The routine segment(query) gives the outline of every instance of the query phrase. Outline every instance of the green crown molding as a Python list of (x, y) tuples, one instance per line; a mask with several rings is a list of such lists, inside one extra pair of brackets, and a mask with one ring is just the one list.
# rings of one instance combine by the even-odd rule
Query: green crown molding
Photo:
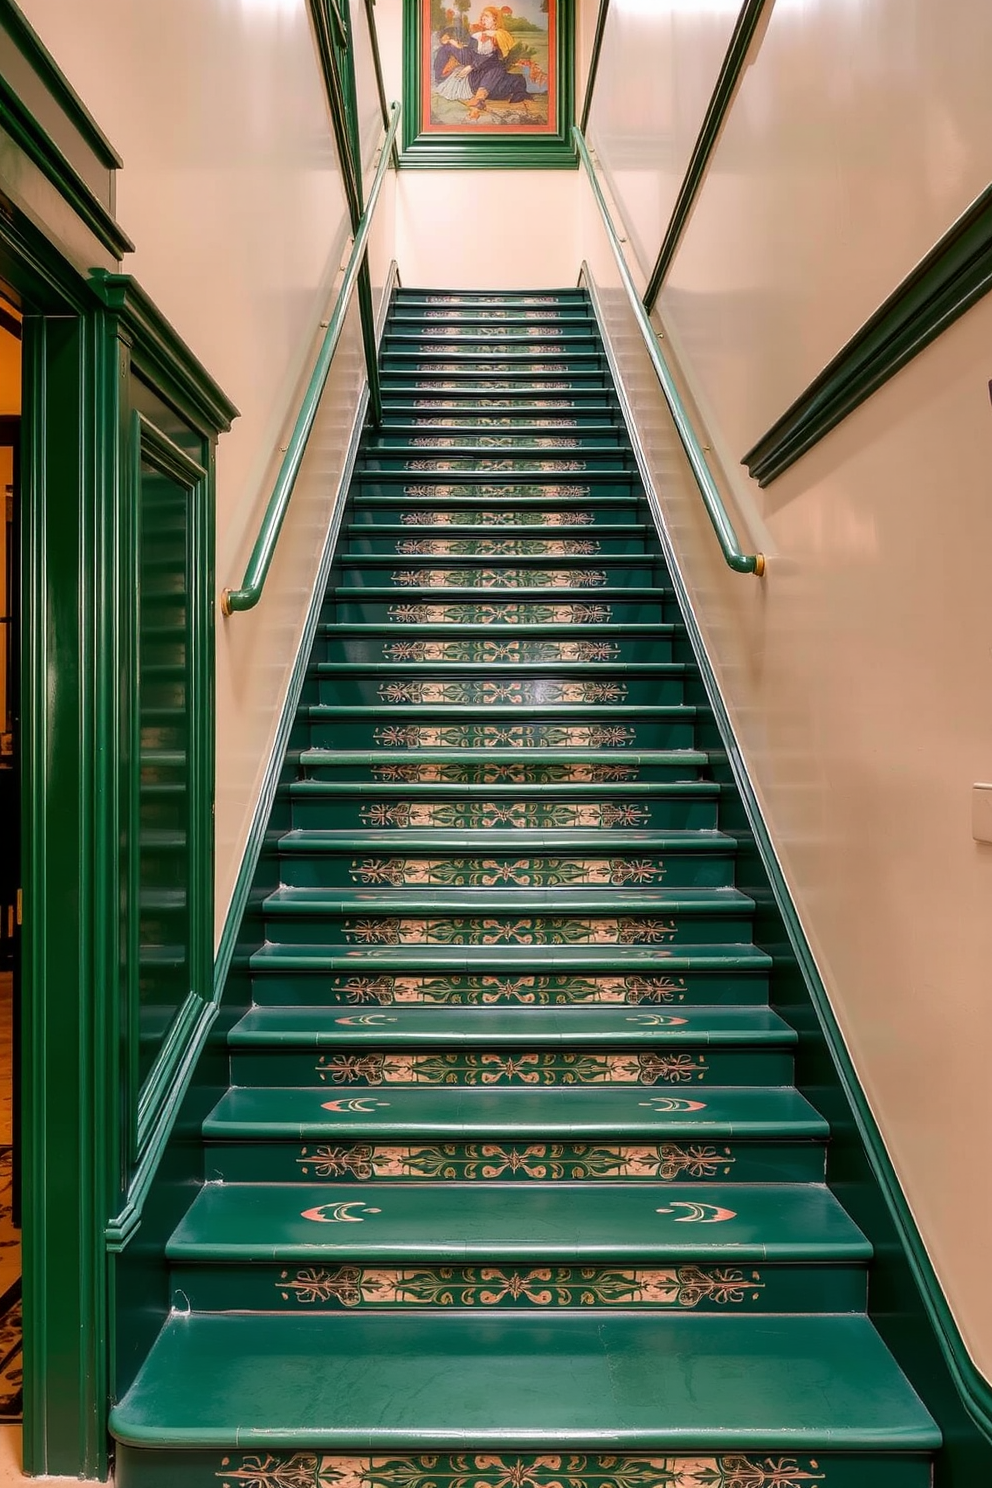
[(966, 1411), (986, 1442), (992, 1445), (992, 1384), (983, 1376), (971, 1358), (950, 1309), (852, 1061), (829, 996), (800, 919), (713, 668), (677, 556), (673, 548), (650, 465), (640, 441), (634, 409), (628, 395), (595, 284), (585, 269), (582, 280), (589, 290), (654, 523), (712, 713), (764, 872), (831, 1060), (858, 1141), (864, 1153), (916, 1285), (936, 1345)]
[(755, 32), (766, 8), (767, 0), (744, 0), (719, 75), (691, 155), (654, 268), (645, 291), (644, 302), (649, 312), (653, 309), (706, 174), (713, 151), (736, 92)]
[(558, 0), (557, 66), (558, 70), (558, 132), (540, 137), (519, 135), (505, 139), (493, 134), (484, 136), (426, 134), (419, 132), (422, 28), (422, 0), (403, 0), (403, 92), (404, 144), (399, 163), (404, 168), (431, 169), (575, 169), (578, 163), (571, 137), (574, 103), (574, 39), (575, 25), (573, 0)]
[(742, 463), (763, 488), (780, 475), (992, 288), (992, 185), (986, 189), (753, 447), (743, 457)]
[(113, 274), (103, 269), (92, 269), (89, 282), (99, 299), (118, 319), (127, 339), (133, 343), (135, 362), (139, 369), (145, 369), (158, 390), (203, 432), (214, 434), (227, 431), (239, 411), (132, 276), (125, 274)]
[(14, 91), (6, 79), (0, 76), (0, 125), (41, 171), (92, 232), (99, 242), (119, 260), (127, 252), (134, 251), (134, 244), (118, 225), (103, 203)]
[(0, 30), (4, 31), (29, 64), (52, 98), (100, 163), (110, 171), (124, 166), (122, 158), (96, 122), (20, 9), (12, 0), (0, 0)]

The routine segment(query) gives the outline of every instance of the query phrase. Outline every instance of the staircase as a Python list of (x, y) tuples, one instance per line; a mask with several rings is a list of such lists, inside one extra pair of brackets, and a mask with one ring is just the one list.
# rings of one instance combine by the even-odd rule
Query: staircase
[(382, 351), (386, 424), (366, 436), (301, 706), (288, 829), (277, 840), (279, 887), (264, 901), (265, 939), (251, 960), (254, 1004), (229, 1032), (230, 1086), (202, 1127), (204, 1184), (168, 1245), (175, 1308), (114, 1417), (119, 1488), (925, 1488), (941, 1435), (866, 1316), (871, 1247), (824, 1183), (828, 1124), (792, 1085), (796, 1033), (768, 1005), (771, 958), (752, 942), (753, 901), (735, 888), (735, 838), (720, 831), (721, 792), (698, 741), (705, 710), (684, 701), (697, 672), (645, 504), (589, 302), (581, 292), (488, 295), (400, 291)]

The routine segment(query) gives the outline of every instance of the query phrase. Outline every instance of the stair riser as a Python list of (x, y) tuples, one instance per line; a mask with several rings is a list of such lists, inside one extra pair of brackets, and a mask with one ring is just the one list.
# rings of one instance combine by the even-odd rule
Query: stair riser
[(478, 675), (445, 676), (443, 672), (426, 664), (411, 666), (404, 674), (387, 665), (367, 677), (319, 673), (314, 679), (318, 703), (327, 706), (389, 706), (398, 720), (408, 706), (513, 706), (521, 709), (548, 704), (603, 706), (607, 704), (657, 706), (676, 706), (684, 703), (684, 677), (629, 678), (614, 664), (602, 666), (602, 680), (594, 676), (571, 677), (549, 664), (548, 676), (532, 675), (517, 680), (488, 672), (485, 663), (478, 663)]
[(488, 330), (502, 325), (514, 333), (544, 326), (595, 333), (596, 321), (587, 308), (576, 305), (572, 307), (519, 308), (499, 307), (467, 307), (441, 309), (393, 308), (387, 320), (388, 330), (398, 332), (434, 333), (438, 327), (468, 328), (470, 334), (474, 325)]
[(493, 481), (503, 475), (514, 474), (539, 479), (543, 476), (578, 477), (600, 473), (622, 473), (632, 470), (631, 457), (621, 450), (610, 452), (566, 448), (557, 453), (554, 447), (540, 447), (532, 443), (507, 450), (486, 450), (464, 445), (442, 450), (407, 445), (385, 452), (370, 451), (359, 459), (358, 472), (360, 478), (392, 473), (409, 479), (416, 475), (436, 478), (445, 474), (476, 474), (483, 480)]
[(589, 430), (559, 428), (551, 419), (538, 423), (523, 420), (518, 427), (491, 428), (415, 426), (406, 425), (395, 431), (387, 427), (366, 446), (365, 460), (374, 459), (379, 452), (389, 454), (395, 449), (425, 451), (458, 452), (480, 450), (490, 457), (494, 452), (514, 454), (519, 450), (539, 451), (539, 457), (546, 458), (549, 452), (556, 457), (570, 457), (569, 451), (598, 452), (625, 449), (625, 444), (617, 430)]
[(497, 374), (491, 366), (484, 371), (479, 367), (400, 367), (382, 370), (381, 379), (384, 396), (399, 401), (414, 398), (460, 395), (480, 400), (489, 397), (519, 397), (528, 404), (542, 399), (588, 395), (602, 401), (610, 397), (611, 391), (605, 367), (571, 369), (560, 364), (537, 371), (521, 363)]
[(403, 640), (405, 625), (448, 625), (485, 624), (492, 627), (494, 638), (513, 637), (520, 624), (549, 623), (573, 623), (579, 640), (586, 625), (617, 624), (674, 624), (675, 606), (672, 597), (662, 594), (654, 600), (615, 598), (616, 592), (599, 597), (592, 593), (579, 597), (565, 593), (513, 598), (475, 593), (446, 597), (443, 591), (414, 591), (397, 596), (393, 590), (363, 598), (359, 589), (346, 594), (338, 589), (336, 598), (324, 606), (321, 619), (325, 623), (394, 624), (397, 641)]
[[(511, 1141), (495, 1136), (483, 1142), (447, 1142), (420, 1139), (385, 1143), (350, 1140), (285, 1141), (247, 1139), (223, 1142), (208, 1137), (205, 1147), (205, 1171), (212, 1180), (269, 1183), (327, 1182), (331, 1204), (335, 1183), (436, 1181), (479, 1182), (596, 1182), (697, 1183), (704, 1204), (707, 1184), (726, 1181), (762, 1183), (823, 1182), (825, 1171), (825, 1146), (816, 1141), (713, 1141), (652, 1143)], [(657, 1201), (664, 1205), (663, 1186)]]
[(262, 1087), (308, 1086), (317, 1081), (331, 1089), (387, 1088), (392, 1085), (540, 1088), (551, 1086), (634, 1085), (647, 1087), (768, 1086), (791, 1084), (795, 1072), (791, 1052), (780, 1049), (714, 1049), (710, 1046), (680, 1046), (676, 1049), (601, 1052), (532, 1050), (422, 1051), (359, 1049), (350, 1048), (231, 1050), (231, 1078), (235, 1085)]
[(361, 1257), (343, 1262), (335, 1247), (330, 1253), (277, 1263), (218, 1260), (213, 1264), (174, 1264), (171, 1273), (173, 1305), (177, 1310), (214, 1311), (336, 1312), (388, 1308), (431, 1310), (466, 1308), (484, 1311), (518, 1309), (552, 1313), (562, 1308), (647, 1310), (659, 1316), (687, 1311), (729, 1311), (746, 1314), (785, 1312), (823, 1313), (865, 1311), (867, 1282), (865, 1267), (823, 1264), (660, 1265), (653, 1263), (618, 1263), (608, 1256), (580, 1267), (539, 1261), (522, 1263), (487, 1257), (475, 1265), (441, 1266), (413, 1258), (400, 1264), (364, 1264)]
[(619, 667), (625, 664), (653, 664), (673, 661), (674, 637), (667, 635), (631, 637), (616, 633), (587, 638), (572, 635), (543, 639), (519, 638), (494, 638), (490, 636), (450, 637), (439, 628), (430, 630), (429, 634), (405, 637), (394, 627), (377, 636), (328, 637), (319, 639), (313, 655), (318, 662), (387, 663), (412, 661), (444, 665), (461, 663), (554, 662), (594, 662)]
[[(542, 1457), (493, 1456), (491, 1449), (481, 1456), (405, 1458), (395, 1452), (373, 1459), (280, 1448), (203, 1451), (147, 1451), (126, 1446), (117, 1450), (115, 1488), (212, 1488), (368, 1488), (494, 1488), (494, 1484), (513, 1484), (520, 1488), (614, 1488), (618, 1481), (636, 1488), (798, 1488), (930, 1488), (933, 1468), (929, 1457), (878, 1453), (836, 1458), (821, 1453), (816, 1457), (783, 1457), (780, 1444), (766, 1452), (759, 1448), (721, 1456), (702, 1446), (692, 1454), (632, 1458), (629, 1470), (617, 1456), (600, 1459), (602, 1466), (589, 1466), (590, 1459), (551, 1452)], [(520, 1464), (542, 1464), (531, 1474)], [(741, 1477), (749, 1464), (755, 1471)]]
[(364, 529), (400, 525), (409, 536), (416, 536), (424, 526), (443, 527), (446, 533), (457, 537), (464, 528), (482, 528), (499, 537), (506, 533), (526, 536), (533, 527), (550, 527), (563, 537), (596, 537), (598, 528), (635, 524), (639, 521), (636, 501), (605, 497), (603, 503), (580, 510), (576, 507), (568, 508), (560, 498), (522, 498), (479, 500), (473, 503), (471, 498), (448, 499), (426, 496), (418, 500), (388, 497), (356, 505), (351, 515), (354, 528)]
[(732, 853), (599, 854), (587, 848), (576, 854), (527, 851), (523, 856), (503, 849), (473, 854), (463, 849), (392, 852), (380, 835), (362, 851), (308, 853), (282, 850), (278, 855), (278, 878), (283, 885), (299, 887), (418, 887), (486, 888), (507, 887), (535, 888), (560, 887), (564, 905), (570, 888), (629, 888), (634, 885), (698, 888), (732, 887), (735, 861)]
[(730, 910), (706, 915), (663, 913), (652, 915), (618, 911), (570, 912), (566, 901), (552, 913), (513, 912), (462, 915), (416, 909), (404, 914), (390, 914), (372, 896), (366, 913), (351, 909), (341, 914), (319, 910), (287, 912), (263, 911), (264, 937), (275, 944), (344, 946), (381, 945), (440, 945), (477, 946), (650, 945), (662, 953), (667, 947), (747, 944), (752, 934), (751, 915)]
[(254, 972), (251, 992), (256, 1003), (269, 1006), (336, 1005), (349, 1007), (432, 1006), (552, 1006), (625, 1005), (635, 1007), (680, 1007), (724, 1005), (763, 1005), (768, 999), (768, 976), (758, 973), (659, 973), (653, 968), (640, 973), (598, 974), (594, 972), (528, 975), (498, 969), (473, 975), (451, 975), (439, 970), (384, 973), (373, 964), (334, 974), (314, 971), (303, 973)]
[(428, 388), (393, 378), (390, 386), (383, 387), (384, 409), (390, 411), (409, 409), (417, 414), (453, 410), (480, 413), (513, 411), (518, 408), (536, 409), (540, 412), (566, 416), (572, 410), (614, 414), (618, 406), (608, 387), (590, 385), (584, 378), (580, 386), (568, 389), (553, 389), (528, 381), (515, 388), (480, 391), (465, 380), (443, 388)]
[(455, 532), (432, 532), (428, 535), (408, 528), (398, 534), (394, 531), (384, 535), (350, 533), (346, 554), (379, 554), (402, 557), (458, 559), (464, 557), (507, 560), (521, 556), (554, 558), (584, 556), (594, 560), (603, 555), (632, 555), (644, 561), (645, 551), (643, 538), (636, 528), (630, 535), (596, 536), (584, 530), (563, 529), (550, 536), (543, 534), (539, 536), (502, 530), (492, 534), (466, 536)]
[(605, 436), (614, 436), (626, 443), (613, 406), (603, 399), (597, 407), (582, 406), (550, 408), (516, 401), (508, 407), (480, 408), (473, 403), (460, 407), (423, 407), (418, 399), (405, 404), (394, 400), (383, 411), (382, 433), (393, 435), (401, 428), (417, 436), (430, 433), (441, 434), (462, 431), (469, 433), (510, 433), (528, 430), (534, 435), (561, 434), (567, 437), (575, 430), (585, 433), (598, 430)]
[[(384, 749), (384, 763), (411, 757), (419, 749), (451, 749), (454, 761), (460, 749), (519, 748), (521, 753), (549, 748), (587, 748), (601, 753), (605, 748), (615, 750), (620, 764), (626, 751), (693, 749), (695, 742), (695, 719), (652, 719), (637, 717), (610, 722), (610, 709), (604, 709), (602, 719), (586, 711), (576, 718), (565, 716), (542, 722), (519, 722), (501, 718), (491, 723), (420, 711), (418, 716), (397, 718), (394, 708), (369, 718), (309, 719), (309, 740), (311, 747), (333, 749)], [(652, 817), (637, 825), (656, 825)]]
[[(700, 779), (703, 767), (690, 757), (682, 764), (676, 757), (658, 764), (634, 755), (629, 763), (622, 758), (615, 764), (607, 763), (600, 756), (583, 763), (580, 752), (566, 762), (541, 758), (552, 751), (531, 751), (519, 759), (493, 759), (489, 764), (440, 753), (397, 762), (354, 755), (305, 757), (301, 759), (301, 780), (290, 789), (295, 799), (313, 799), (318, 793), (310, 790), (310, 782), (322, 782), (438, 784), (446, 787), (465, 784), (516, 785), (531, 794), (536, 786), (562, 785), (561, 797), (575, 799), (599, 786), (618, 782), (638, 784), (637, 797), (676, 798), (682, 795), (715, 802), (720, 788)], [(668, 790), (651, 792), (640, 787), (684, 784), (691, 787), (689, 791)]]
[(459, 474), (453, 478), (447, 471), (429, 469), (412, 475), (403, 472), (381, 473), (355, 473), (353, 489), (357, 500), (378, 497), (399, 500), (413, 508), (441, 500), (455, 500), (487, 510), (493, 503), (511, 504), (523, 500), (546, 504), (554, 502), (578, 513), (586, 512), (588, 502), (599, 500), (633, 502), (641, 499), (641, 493), (632, 471), (618, 475), (608, 472), (583, 472), (575, 476), (566, 471), (551, 475), (512, 470)]
[(569, 590), (623, 589), (652, 587), (656, 579), (656, 564), (644, 558), (578, 561), (560, 557), (477, 560), (450, 558), (403, 558), (391, 555), (369, 556), (363, 561), (344, 554), (341, 559), (339, 585), (353, 589), (387, 588), (396, 592), (395, 602), (402, 602), (403, 592), (415, 588), (469, 588), (478, 592), (550, 587), (560, 592), (567, 603)]

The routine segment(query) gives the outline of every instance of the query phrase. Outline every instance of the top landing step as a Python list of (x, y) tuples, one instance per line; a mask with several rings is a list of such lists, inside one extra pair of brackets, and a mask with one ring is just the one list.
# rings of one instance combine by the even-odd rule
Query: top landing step
[(394, 303), (399, 304), (421, 303), (432, 306), (457, 305), (463, 303), (474, 305), (487, 304), (497, 306), (502, 304), (535, 306), (550, 305), (563, 302), (589, 304), (587, 292), (576, 287), (549, 289), (508, 290), (467, 289), (449, 290), (432, 288), (402, 287), (397, 290)]

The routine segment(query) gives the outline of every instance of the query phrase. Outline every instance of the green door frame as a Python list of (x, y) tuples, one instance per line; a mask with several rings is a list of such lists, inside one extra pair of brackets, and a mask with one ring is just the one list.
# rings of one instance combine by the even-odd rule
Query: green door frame
[[(105, 1478), (109, 1467), (106, 1423), (113, 1376), (114, 1303), (108, 1264), (108, 1225), (128, 1204), (142, 1119), (160, 1091), (133, 1089), (123, 1075), (133, 1060), (135, 978), (128, 898), (137, 844), (132, 812), (137, 761), (134, 745), (135, 524), (133, 520), (135, 441), (170, 450), (178, 440), (192, 448), (173, 457), (197, 475), (195, 668), (198, 676), (196, 859), (197, 922), (192, 996), (210, 998), (213, 753), (213, 502), (215, 442), (236, 412), (128, 275), (80, 274), (21, 213), (0, 211), (0, 275), (24, 301), (24, 342), (21, 482), (23, 953), (23, 1131), (24, 1463), (28, 1473)], [(186, 1026), (162, 1045), (171, 1065)]]

